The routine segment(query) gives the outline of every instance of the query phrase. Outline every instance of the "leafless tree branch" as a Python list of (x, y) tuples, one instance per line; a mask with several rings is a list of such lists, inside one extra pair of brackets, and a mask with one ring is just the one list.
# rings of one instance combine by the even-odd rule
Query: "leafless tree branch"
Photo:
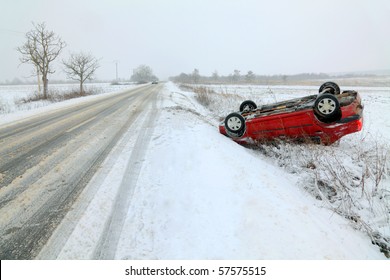
[(44, 90), (44, 98), (47, 98), (48, 90), (48, 74), (51, 74), (55, 72), (51, 67), (51, 63), (58, 57), (62, 50), (67, 45), (63, 40), (52, 31), (47, 30), (45, 23), (39, 23), (37, 24), (33, 23), (33, 29), (26, 33), (26, 42), (21, 46), (15, 49), (22, 55), (20, 59), (21, 63), (29, 63), (34, 65), (42, 75), (43, 86)]
[(96, 70), (100, 67), (99, 60), (94, 57), (90, 54), (86, 54), (82, 52), (78, 53), (72, 53), (67, 61), (63, 61), (64, 71), (70, 79), (74, 80), (79, 81), (80, 85), (80, 92), (82, 95), (83, 91), (83, 85), (86, 80), (91, 80)]

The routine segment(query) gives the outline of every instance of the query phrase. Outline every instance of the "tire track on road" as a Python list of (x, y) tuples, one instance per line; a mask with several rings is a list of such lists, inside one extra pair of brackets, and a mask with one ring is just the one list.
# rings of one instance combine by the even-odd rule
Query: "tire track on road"
[[(116, 133), (107, 135), (104, 139), (104, 143), (94, 147), (96, 149), (91, 158), (84, 158), (80, 161), (76, 155), (72, 158), (69, 154), (66, 161), (68, 169), (63, 171), (64, 177), (54, 177), (49, 180), (44, 178), (44, 174), (32, 185), (26, 184), (27, 189), (20, 191), (20, 195), (12, 197), (9, 201), (10, 205), (0, 208), (0, 213), (3, 217), (7, 217), (8, 222), (0, 222), (0, 259), (32, 259), (36, 257), (51, 235), (73, 204), (107, 156), (129, 128), (134, 120), (134, 115), (139, 114), (141, 110), (132, 110), (133, 113), (128, 114), (129, 109), (135, 100), (127, 97), (120, 101), (118, 118), (122, 118), (122, 115), (126, 116), (126, 121)], [(137, 98), (144, 98), (153, 94), (150, 88), (142, 91), (136, 94)], [(21, 215), (12, 216), (7, 210), (15, 207), (26, 207), (27, 213), (20, 209), (14, 213), (21, 213)], [(87, 129), (81, 125), (70, 133), (77, 133), (78, 130), (82, 131)], [(100, 133), (106, 133), (115, 129), (108, 126)], [(82, 152), (89, 147), (80, 146), (80, 151)], [(16, 202), (21, 197), (22, 204)], [(47, 165), (43, 167), (50, 169), (51, 165)], [(69, 170), (70, 165), (77, 168)], [(84, 125), (91, 125), (89, 122)], [(26, 202), (31, 204), (24, 205)], [(70, 176), (66, 176), (69, 172)], [(33, 196), (29, 196), (30, 192)], [(84, 154), (88, 155), (87, 151)], [(51, 173), (55, 172), (50, 170)]]
[[(30, 123), (32, 120), (10, 125), (5, 128), (0, 129), (0, 136), (3, 140), (0, 150), (0, 189), (9, 184), (16, 178), (21, 175), (29, 168), (36, 165), (40, 160), (66, 144), (71, 138), (77, 136), (77, 133), (88, 128), (111, 114), (115, 113), (123, 104), (120, 103), (124, 100), (138, 98), (144, 88), (141, 89), (133, 90), (130, 96), (125, 93), (109, 98), (105, 98), (102, 100), (94, 101), (92, 105), (88, 103), (84, 104), (85, 109), (83, 112), (79, 105), (73, 114), (70, 109), (54, 113), (48, 113), (50, 119), (46, 122), (38, 119), (39, 123), (44, 125), (35, 126), (34, 123)], [(34, 130), (19, 131), (19, 124), (24, 128), (27, 126), (31, 126), (35, 128)], [(52, 122), (52, 115), (55, 114), (56, 122)], [(92, 118), (96, 119), (92, 122), (85, 122)], [(77, 129), (73, 128), (80, 126), (80, 123), (85, 125)], [(9, 129), (17, 131), (14, 133), (9, 133)], [(57, 116), (61, 113), (64, 115)], [(0, 206), (2, 201), (0, 198)]]
[(126, 167), (124, 176), (115, 199), (112, 211), (106, 223), (101, 236), (93, 254), (93, 259), (114, 259), (121, 233), (127, 215), (127, 211), (131, 202), (132, 196), (137, 183), (141, 168), (143, 159), (152, 136), (155, 121), (158, 117), (156, 106), (157, 99), (154, 98), (148, 115), (142, 125), (141, 132), (138, 136), (130, 157)]

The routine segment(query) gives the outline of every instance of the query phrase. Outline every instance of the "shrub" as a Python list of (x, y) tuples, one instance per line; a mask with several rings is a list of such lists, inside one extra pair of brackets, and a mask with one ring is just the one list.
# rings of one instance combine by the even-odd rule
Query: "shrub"
[(256, 148), (264, 155), (275, 159), (278, 164), (289, 172), (300, 175), (298, 184), (320, 201), (328, 208), (350, 221), (354, 228), (366, 232), (374, 244), (378, 245), (386, 256), (390, 258), (390, 238), (388, 229), (390, 228), (390, 190), (388, 181), (390, 173), (389, 147), (378, 139), (359, 139), (358, 134), (349, 138), (350, 142), (341, 146), (324, 146), (308, 143), (299, 144), (287, 142), (261, 143)]
[(9, 108), (8, 104), (4, 103), (0, 100), (0, 114), (10, 113), (8, 112), (10, 112), (10, 108)]
[(43, 95), (39, 95), (37, 92), (33, 92), (35, 93), (26, 97), (22, 98), (17, 101), (17, 103), (27, 103), (39, 101), (43, 101), (58, 102), (66, 100), (80, 97), (87, 96), (95, 94), (95, 90), (89, 90), (82, 92), (81, 92), (77, 90), (71, 90), (64, 93), (62, 93), (57, 90), (51, 90), (47, 96), (47, 98), (46, 99)]

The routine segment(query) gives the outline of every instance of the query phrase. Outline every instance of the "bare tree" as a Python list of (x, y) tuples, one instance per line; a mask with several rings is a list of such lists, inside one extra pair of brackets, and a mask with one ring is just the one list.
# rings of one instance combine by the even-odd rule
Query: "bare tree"
[(234, 82), (239, 82), (241, 77), (240, 70), (235, 69), (233, 74), (232, 79)]
[(200, 74), (198, 69), (195, 68), (192, 73), (192, 77), (193, 81), (195, 84), (199, 82), (200, 78)]
[(140, 65), (135, 69), (133, 70), (133, 74), (131, 77), (131, 81), (132, 81), (140, 83), (144, 83), (153, 81), (157, 81), (158, 79), (153, 73), (153, 72), (152, 68), (146, 65)]
[(50, 67), (52, 62), (56, 59), (66, 45), (64, 41), (52, 31), (46, 30), (46, 23), (39, 23), (37, 24), (33, 23), (33, 29), (26, 33), (26, 38), (27, 40), (23, 46), (17, 48), (17, 51), (23, 55), (19, 60), (23, 63), (29, 63), (34, 65), (42, 75), (43, 86), (43, 90), (44, 98), (47, 99), (48, 95), (48, 75), (56, 72)]
[(70, 79), (78, 81), (80, 84), (80, 94), (84, 93), (83, 85), (86, 80), (91, 80), (96, 70), (100, 67), (99, 60), (94, 57), (90, 54), (86, 54), (82, 52), (77, 53), (72, 53), (67, 61), (62, 61), (65, 68), (64, 70), (67, 75)]
[(180, 75), (175, 77), (172, 77), (169, 79), (179, 83), (190, 83), (192, 79), (190, 74), (182, 73)]
[(253, 82), (255, 78), (255, 75), (253, 71), (248, 71), (248, 72), (245, 76), (246, 83), (247, 82)]
[(219, 77), (218, 71), (216, 70), (212, 73), (212, 77), (213, 81), (218, 81)]

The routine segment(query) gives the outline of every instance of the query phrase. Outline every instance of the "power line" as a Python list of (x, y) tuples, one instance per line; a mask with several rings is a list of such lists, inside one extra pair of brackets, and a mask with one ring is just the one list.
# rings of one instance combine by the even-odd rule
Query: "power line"
[(24, 37), (25, 33), (25, 32), (18, 31), (9, 29), (0, 28), (0, 32), (4, 32), (5, 34), (5, 32), (9, 33), (13, 33), (15, 35), (21, 36), (23, 35)]

